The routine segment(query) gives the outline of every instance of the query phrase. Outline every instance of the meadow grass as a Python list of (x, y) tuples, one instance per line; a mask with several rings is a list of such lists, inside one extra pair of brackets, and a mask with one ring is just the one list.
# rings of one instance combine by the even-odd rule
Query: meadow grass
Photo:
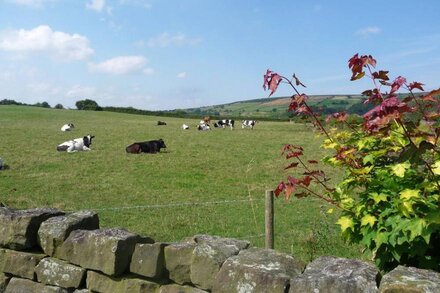
[[(113, 113), (70, 110), (60, 110), (20, 106), (0, 106), (0, 156), (9, 165), (9, 169), (0, 171), (0, 201), (14, 208), (30, 208), (48, 206), (70, 211), (89, 209), (98, 211), (102, 227), (123, 227), (131, 231), (150, 236), (159, 241), (176, 241), (189, 236), (202, 233), (250, 240), (253, 246), (264, 247), (264, 195), (266, 190), (273, 188), (289, 174), (283, 168), (287, 162), (280, 156), (282, 147), (286, 142), (304, 146), (307, 159), (318, 159), (326, 154), (319, 146), (321, 141), (310, 126), (285, 122), (258, 122), (254, 130), (240, 128), (239, 122), (235, 130), (217, 129), (202, 132), (195, 129), (198, 120)], [(329, 254), (346, 257), (364, 257), (358, 247), (344, 243), (339, 236), (339, 228), (334, 224), (337, 214), (325, 214), (328, 207), (324, 202), (313, 198), (285, 200), (280, 198), (275, 201), (275, 248), (307, 261), (323, 254)], [(125, 154), (125, 147), (133, 142), (163, 138), (168, 148), (158, 154)], [(62, 153), (56, 151), (56, 146), (64, 141), (88, 134), (96, 135), (90, 152)], [(66, 123), (73, 123), (77, 127), (71, 132), (61, 132), (60, 127)], [(342, 174), (324, 168), (333, 177), (338, 178)], [(180, 128), (183, 123), (190, 125), (191, 129), (185, 131)], [(158, 120), (167, 121), (167, 126), (156, 126)]]

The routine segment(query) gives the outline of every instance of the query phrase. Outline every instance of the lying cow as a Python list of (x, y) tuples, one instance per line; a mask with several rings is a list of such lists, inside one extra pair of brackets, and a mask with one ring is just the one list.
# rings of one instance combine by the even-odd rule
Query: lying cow
[(132, 153), (136, 154), (141, 153), (159, 153), (161, 148), (166, 148), (166, 146), (163, 140), (159, 139), (160, 140), (155, 140), (140, 142), (136, 142), (126, 147), (126, 152), (128, 153)]
[(183, 130), (188, 130), (189, 128), (189, 126), (185, 124), (183, 124), (182, 127)]
[(211, 128), (209, 124), (205, 123), (199, 123), (198, 127), (197, 125), (197, 130), (203, 131), (207, 130), (211, 130)]
[(254, 120), (242, 120), (242, 129), (245, 128), (249, 128), (253, 129), (254, 125), (255, 127), (256, 121)]
[(224, 129), (227, 125), (228, 126), (233, 130), (234, 126), (234, 120), (228, 119), (222, 119), (224, 120), (219, 120), (218, 122), (214, 124), (214, 127), (220, 127)]
[(65, 124), (61, 127), (61, 131), (66, 132), (66, 131), (70, 131), (74, 129), (74, 124), (70, 123), (66, 124)]
[(96, 136), (87, 135), (82, 138), (79, 138), (64, 142), (61, 144), (57, 146), (57, 151), (66, 151), (70, 153), (71, 152), (84, 151), (91, 151), (90, 147), (92, 143), (92, 139)]
[(158, 121), (157, 124), (157, 125), (161, 126), (162, 125), (167, 125), (166, 122), (162, 121)]

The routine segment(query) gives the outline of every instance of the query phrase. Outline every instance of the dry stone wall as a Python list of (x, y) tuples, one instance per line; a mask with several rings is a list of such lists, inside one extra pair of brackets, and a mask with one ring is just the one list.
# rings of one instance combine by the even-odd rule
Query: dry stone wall
[(275, 292), (286, 293), (302, 292), (440, 292), (440, 273), (413, 268), (399, 267), (382, 277), (377, 269), (371, 264), (356, 259), (346, 259), (329, 256), (318, 258), (306, 266), (292, 256), (272, 250), (251, 247), (248, 241), (205, 235), (198, 235), (173, 243), (156, 242), (150, 237), (135, 234), (120, 228), (100, 229), (98, 215), (92, 211), (69, 213), (50, 208), (18, 210), (0, 206), (0, 293), (53, 292), (140, 292), (172, 293), (235, 292)]

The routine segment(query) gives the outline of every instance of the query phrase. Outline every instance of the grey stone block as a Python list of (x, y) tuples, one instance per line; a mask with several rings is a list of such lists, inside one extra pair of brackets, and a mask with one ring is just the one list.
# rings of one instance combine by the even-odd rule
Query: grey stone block
[(17, 278), (12, 278), (9, 283), (6, 289), (5, 293), (61, 293), (69, 293), (69, 291), (63, 288), (52, 286), (47, 286), (30, 280)]
[(65, 261), (60, 260), (53, 258), (46, 258), (41, 260), (35, 269), (35, 272), (37, 276), (37, 280), (41, 283), (48, 285), (52, 285), (61, 287), (66, 288), (79, 288), (83, 282), (85, 278), (86, 269), (70, 264)]
[(184, 286), (176, 284), (168, 284), (170, 285), (165, 285), (161, 286), (158, 293), (208, 293), (208, 291), (204, 291), (204, 290), (193, 287), (188, 286)]
[(92, 271), (87, 271), (87, 289), (93, 292), (140, 292), (138, 293), (147, 292), (157, 292), (161, 284), (156, 283), (146, 280), (130, 276), (118, 277), (111, 277)]
[(34, 280), (35, 278), (34, 272), (35, 268), (38, 264), (46, 255), (39, 253), (33, 253), (18, 251), (10, 250), (6, 250), (5, 257), (4, 272), (23, 278)]
[(220, 292), (224, 293), (235, 292), (259, 292), (284, 293), (289, 287), (290, 279), (302, 273), (304, 265), (289, 255), (268, 249), (251, 248), (242, 251), (236, 256), (231, 257), (225, 261), (217, 275), (214, 282), (212, 292)]
[(433, 293), (440, 292), (440, 273), (435, 272), (435, 271), (419, 269), (411, 267), (399, 266), (387, 274), (384, 275), (380, 283), (379, 291), (382, 293), (392, 293), (396, 292), (407, 293)]
[(154, 243), (153, 239), (146, 237), (142, 237), (138, 235), (119, 228), (111, 228), (109, 229), (87, 230), (78, 230), (72, 231), (68, 238), (62, 244), (59, 251), (60, 258), (87, 269), (91, 269), (100, 271), (110, 276), (116, 276), (120, 275), (128, 270), (134, 249), (137, 243)]
[(130, 272), (143, 276), (153, 278), (160, 278), (164, 275), (165, 267), (164, 248), (169, 244), (165, 243), (154, 243), (152, 244), (136, 244), (132, 257), (130, 265)]
[(12, 209), (5, 207), (0, 207), (0, 246), (17, 250), (23, 250), (31, 248), (38, 245), (37, 236), (38, 230), (42, 222), (48, 219), (48, 218), (64, 214), (64, 213), (56, 209), (50, 208), (42, 208), (23, 210)]
[(72, 231), (80, 229), (83, 230), (92, 230), (99, 229), (99, 219), (97, 214), (92, 211), (81, 211), (73, 213), (50, 218), (42, 223), (38, 231), (38, 240), (41, 247), (46, 254), (50, 256), (55, 256), (57, 255), (56, 251), (70, 234)]
[(380, 277), (379, 272), (374, 265), (359, 260), (351, 259), (339, 258), (331, 256), (323, 256), (308, 264), (303, 274), (292, 279), (289, 293), (320, 292), (337, 293), (341, 292), (360, 293), (373, 293), (378, 292), (377, 281)]
[(191, 284), (191, 275), (190, 271), (193, 251), (198, 244), (194, 242), (183, 242), (181, 243), (173, 243), (165, 247), (164, 253), (165, 255), (165, 264), (166, 268), (169, 273), (169, 278), (178, 284)]

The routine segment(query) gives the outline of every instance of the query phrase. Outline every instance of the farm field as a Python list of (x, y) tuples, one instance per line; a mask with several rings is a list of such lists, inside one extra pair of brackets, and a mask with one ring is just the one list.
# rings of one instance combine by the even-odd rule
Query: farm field
[[(153, 237), (157, 241), (177, 241), (189, 236), (202, 233), (250, 240), (253, 246), (264, 247), (264, 198), (265, 190), (274, 188), (288, 173), (282, 170), (287, 162), (280, 156), (282, 146), (286, 143), (302, 145), (309, 159), (318, 159), (326, 153), (319, 148), (320, 140), (309, 125), (283, 122), (259, 122), (254, 130), (244, 129), (237, 123), (235, 130), (217, 129), (202, 132), (195, 129), (198, 120), (113, 113), (70, 110), (60, 110), (21, 106), (0, 106), (0, 157), (4, 159), (10, 169), (0, 171), (0, 201), (13, 208), (55, 207), (67, 211), (88, 209), (98, 211), (102, 227), (123, 227), (128, 230)], [(325, 213), (328, 208), (323, 201), (310, 198), (300, 200), (292, 199), (288, 202), (281, 198), (275, 200), (275, 248), (307, 261), (324, 254), (330, 254), (345, 257), (369, 258), (358, 247), (345, 244), (339, 236), (339, 227), (335, 225), (336, 215)], [(158, 154), (125, 154), (125, 147), (134, 142), (161, 138), (165, 141), (168, 149)], [(96, 135), (90, 152), (62, 153), (56, 151), (56, 146), (64, 141), (88, 134)], [(71, 132), (61, 132), (60, 127), (66, 123), (73, 123), (76, 128)], [(331, 177), (337, 178), (341, 174), (324, 168)], [(180, 128), (183, 123), (190, 125), (191, 129), (185, 131)], [(156, 126), (158, 120), (167, 121), (167, 126)]]

